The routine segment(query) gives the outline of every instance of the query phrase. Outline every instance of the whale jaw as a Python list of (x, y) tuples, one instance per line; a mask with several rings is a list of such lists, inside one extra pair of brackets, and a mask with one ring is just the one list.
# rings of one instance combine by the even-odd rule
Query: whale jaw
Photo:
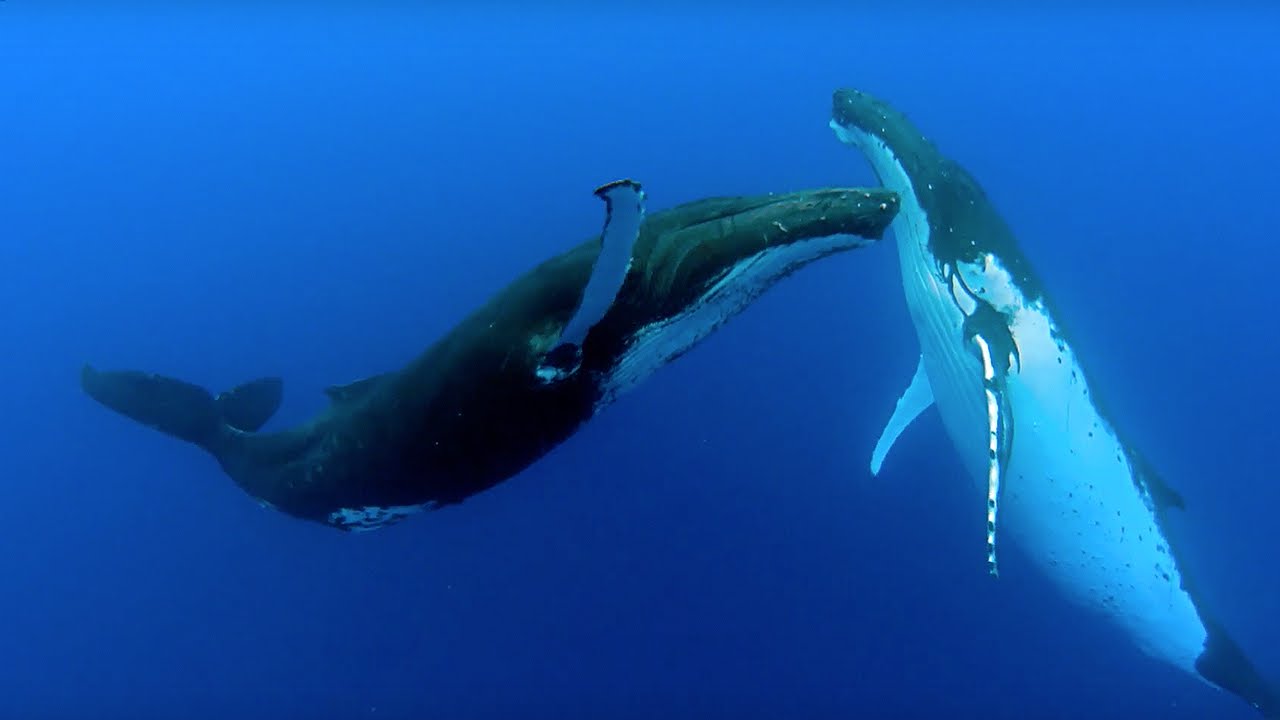
[(832, 254), (864, 246), (870, 242), (867, 238), (848, 234), (834, 234), (770, 248), (741, 260), (729, 268), (681, 311), (641, 327), (628, 339), (626, 347), (602, 383), (598, 408), (604, 407), (664, 366), (682, 355), (744, 309), (776, 283), (807, 264)]
[(694, 346), (784, 278), (818, 259), (872, 244), (880, 239), (898, 211), (899, 196), (882, 188), (823, 188), (782, 194), (713, 200), (696, 207), (672, 211), (678, 222), (647, 227), (636, 249), (634, 276), (624, 292), (623, 305), (640, 306), (655, 310), (628, 322), (618, 330), (619, 344), (601, 373), (598, 410)]

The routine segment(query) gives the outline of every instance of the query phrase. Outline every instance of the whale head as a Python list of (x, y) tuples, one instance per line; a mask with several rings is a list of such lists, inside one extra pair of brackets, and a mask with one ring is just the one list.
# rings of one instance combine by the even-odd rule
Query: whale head
[(882, 188), (827, 188), (790, 193), (745, 197), (711, 198), (686, 204), (648, 217), (635, 244), (631, 270), (614, 308), (587, 341), (604, 350), (594, 354), (604, 360), (594, 368), (605, 376), (601, 402), (605, 404), (693, 346), (783, 278), (814, 261), (833, 254), (865, 246), (880, 238), (898, 211), (898, 195)]
[(740, 291), (749, 285), (761, 291), (802, 266), (833, 253), (865, 246), (880, 238), (897, 211), (897, 195), (881, 189), (852, 189), (842, 188), (750, 197), (716, 198), (683, 205), (657, 218), (644, 229), (635, 251), (638, 272), (636, 290), (654, 310), (657, 319), (678, 315), (699, 302), (720, 283)]
[(830, 125), (840, 141), (861, 151), (882, 183), (902, 196), (903, 210), (894, 220), (895, 235), (915, 247), (900, 248), (900, 253), (924, 253), (939, 272), (949, 273), (961, 264), (982, 264), (987, 256), (996, 256), (1027, 298), (1041, 298), (1042, 284), (1019, 247), (1014, 234), (976, 179), (962, 166), (943, 153), (901, 112), (871, 93), (847, 88), (834, 91)]
[(882, 181), (893, 174), (883, 163), (890, 158), (911, 178), (928, 180), (928, 175), (944, 171), (936, 165), (943, 157), (932, 143), (920, 133), (903, 113), (877, 97), (861, 90), (844, 88), (834, 91), (831, 125), (845, 142), (855, 145), (865, 152)]

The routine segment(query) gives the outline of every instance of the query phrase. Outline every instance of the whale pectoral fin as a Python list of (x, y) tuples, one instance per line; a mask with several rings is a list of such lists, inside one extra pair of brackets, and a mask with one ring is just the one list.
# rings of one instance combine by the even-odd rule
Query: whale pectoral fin
[(923, 355), (920, 356), (915, 373), (906, 390), (899, 399), (891, 416), (875, 446), (871, 460), (870, 468), (873, 475), (878, 474), (889, 451), (902, 432), (925, 410), (934, 403), (933, 392), (923, 365)]
[(1000, 498), (1012, 442), (1013, 421), (1004, 391), (1004, 372), (998, 373), (990, 345), (982, 335), (976, 333), (972, 338), (977, 347), (983, 366), (983, 388), (987, 421), (988, 446), (986, 542), (988, 570), (992, 576), (999, 576), (996, 552), (996, 532)]
[(218, 395), (215, 400), (219, 412), (224, 422), (233, 427), (246, 432), (257, 432), (278, 410), (282, 400), (283, 384), (281, 378), (271, 377), (247, 382)]
[(606, 315), (622, 287), (631, 264), (633, 250), (645, 213), (645, 195), (639, 183), (629, 179), (612, 182), (597, 188), (594, 194), (606, 202), (606, 216), (601, 238), (601, 247), (576, 310), (563, 330), (559, 339), (537, 369), (537, 374), (545, 383), (559, 380), (575, 372), (580, 361), (581, 346), (591, 328)]

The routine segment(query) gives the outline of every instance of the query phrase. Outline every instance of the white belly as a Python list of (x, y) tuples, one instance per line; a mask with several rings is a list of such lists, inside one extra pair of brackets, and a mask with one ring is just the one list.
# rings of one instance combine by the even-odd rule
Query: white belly
[[(1073, 600), (1102, 612), (1126, 628), (1144, 651), (1192, 671), (1207, 636), (1191, 597), (1181, 588), (1182, 579), (1148, 496), (1134, 477), (1136, 472), (1115, 432), (1098, 412), (1074, 353), (1039, 302), (1028, 304), (997, 262), (991, 261), (983, 267), (968, 266), (962, 270), (969, 281), (983, 283), (998, 309), (1013, 313), (1012, 331), (1021, 359), (1008, 374), (1006, 389), (1014, 430), (1011, 453), (1005, 474), (998, 531), (1001, 547), (1018, 546)], [(980, 362), (963, 340), (963, 314), (937, 274), (924, 245), (899, 236), (904, 285), (917, 327), (929, 380), (945, 427), (981, 495), (975, 496), (974, 513), (981, 513), (987, 484), (987, 429)]]
[[(1069, 598), (1105, 614), (1125, 628), (1144, 651), (1191, 671), (1208, 635), (1189, 596), (1181, 587), (1181, 575), (1156, 518), (1115, 433), (1096, 409), (1075, 355), (1040, 302), (1029, 303), (997, 259), (989, 255), (979, 264), (962, 264), (958, 269), (967, 287), (982, 290), (981, 297), (1012, 319), (1011, 329), (1020, 357), (1006, 377), (1005, 395), (1012, 412), (1013, 438), (1003, 483), (997, 531), (1000, 547), (1019, 546)], [(982, 363), (965, 339), (963, 325), (975, 302), (964, 293), (952, 291), (929, 250), (929, 226), (909, 177), (880, 138), (831, 122), (838, 139), (863, 150), (883, 184), (901, 195), (902, 207), (892, 226), (898, 247), (905, 295), (921, 346), (923, 366), (944, 426), (976, 488), (972, 512), (983, 513), (988, 483), (989, 433)]]

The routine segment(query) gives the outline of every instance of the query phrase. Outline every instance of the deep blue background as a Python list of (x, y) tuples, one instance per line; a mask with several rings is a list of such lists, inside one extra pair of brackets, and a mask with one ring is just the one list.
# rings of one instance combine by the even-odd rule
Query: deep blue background
[(957, 463), (932, 410), (904, 436), (880, 479), (868, 477), (867, 456), (917, 357), (890, 243), (822, 262), (789, 279), (702, 346), (661, 372), (523, 475), (469, 502), (379, 533), (352, 537), (261, 510), (198, 451), (111, 415), (79, 394), (80, 363), (161, 371), (220, 389), (265, 373), (288, 380), (279, 428), (323, 407), (321, 388), (403, 363), (519, 272), (599, 230), (601, 207), (590, 189), (622, 175), (644, 180), (653, 210), (703, 196), (871, 182), (867, 166), (826, 128), (831, 89), (854, 84), (893, 101), (984, 182), (1038, 265), (1121, 422), (1189, 502), (1180, 526), (1214, 606), (1269, 675), (1280, 678), (1280, 563), (1276, 562), (1277, 308), (1280, 16), (1252, 11), (938, 11), (662, 9), (643, 15), (576, 9), (524, 14), (494, 5), (470, 13), (308, 4), (112, 9), (11, 0), (0, 5), (0, 502), (5, 538), (0, 555), (0, 718), (268, 718), (712, 717), (1253, 718), (1243, 703), (1138, 654), (1120, 634), (1062, 601), (1011, 546), (998, 582), (983, 572), (981, 500)]

